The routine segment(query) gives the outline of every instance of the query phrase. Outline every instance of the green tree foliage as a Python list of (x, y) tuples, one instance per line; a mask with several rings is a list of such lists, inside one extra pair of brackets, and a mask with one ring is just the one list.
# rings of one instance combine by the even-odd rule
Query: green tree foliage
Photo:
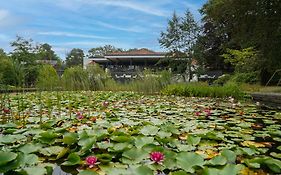
[(105, 72), (98, 64), (92, 64), (88, 65), (88, 66), (86, 70), (88, 75), (91, 90), (101, 90), (105, 88), (107, 81), (111, 80), (109, 72)]
[(82, 67), (83, 63), (84, 53), (82, 49), (75, 48), (73, 49), (67, 54), (66, 61), (66, 65), (67, 67), (80, 66)]
[(259, 69), (260, 64), (258, 58), (258, 54), (256, 50), (252, 47), (251, 47), (240, 50), (231, 49), (227, 49), (225, 54), (222, 55), (222, 58), (223, 56), (225, 62), (229, 63), (234, 66), (235, 66), (235, 71), (242, 73), (245, 72), (250, 72), (259, 70), (260, 68)]
[(59, 58), (52, 49), (52, 46), (46, 43), (45, 43), (41, 45), (40, 44), (38, 51), (38, 56), (39, 58), (37, 59), (42, 60), (54, 60), (58, 61), (60, 60)]
[(59, 82), (59, 77), (56, 71), (53, 66), (49, 65), (45, 64), (47, 65), (42, 65), (40, 68), (38, 77), (36, 83), (36, 87), (42, 90), (56, 90), (54, 89), (58, 88)]
[(269, 1), (263, 0), (253, 0), (249, 1), (241, 0), (209, 0), (203, 7), (201, 10), (203, 17), (204, 30), (203, 34), (205, 46), (202, 50), (207, 55), (212, 56), (206, 59), (215, 59), (220, 55), (226, 51), (226, 48), (240, 50), (244, 48), (253, 47), (259, 51), (261, 67), (261, 75), (262, 81), (266, 81), (275, 70), (281, 67), (281, 50), (279, 49), (281, 46), (281, 39), (280, 41), (281, 33), (281, 0), (273, 0)]
[[(180, 73), (184, 73), (187, 70), (189, 74), (189, 80), (192, 79), (191, 65), (193, 57), (193, 49), (197, 39), (199, 32), (199, 28), (193, 16), (189, 10), (187, 10), (184, 17), (178, 17), (176, 13), (173, 14), (172, 19), (169, 20), (168, 25), (166, 32), (161, 32), (161, 35), (159, 39), (159, 42), (162, 47), (169, 50), (168, 59), (164, 60), (170, 67), (174, 67), (174, 69), (178, 71), (183, 71)], [(181, 67), (184, 65), (184, 68)]]
[(33, 46), (33, 40), (29, 39), (29, 40), (22, 38), (24, 37), (17, 36), (16, 40), (12, 42), (11, 41), (11, 46), (14, 48), (12, 52), (11, 51), (11, 56), (13, 59), (18, 61), (19, 63), (28, 65), (33, 64), (35, 63), (36, 59), (36, 51), (37, 47), (35, 46)]
[(90, 86), (89, 87), (89, 83), (90, 85), (87, 72), (80, 66), (76, 66), (68, 68), (64, 71), (64, 72), (62, 76), (62, 84), (64, 89), (67, 90), (89, 90)]
[(115, 46), (110, 45), (106, 45), (104, 46), (90, 49), (88, 52), (88, 56), (91, 57), (101, 57), (108, 53), (117, 52), (119, 52), (124, 51), (122, 49), (114, 47)]

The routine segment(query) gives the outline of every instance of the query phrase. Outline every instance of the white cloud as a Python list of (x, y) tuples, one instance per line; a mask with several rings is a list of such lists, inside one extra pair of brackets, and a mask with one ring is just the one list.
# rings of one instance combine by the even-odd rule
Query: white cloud
[(131, 48), (131, 47), (130, 43), (123, 43), (119, 41), (118, 42), (116, 41), (105, 42), (101, 41), (76, 41), (72, 42), (67, 42), (57, 43), (51, 44), (55, 47), (60, 48), (81, 48), (85, 49), (90, 48), (102, 46), (110, 44), (111, 45), (113, 45), (117, 47), (126, 48)]
[(59, 0), (57, 4), (56, 5), (60, 6), (67, 9), (74, 10), (79, 10), (82, 6), (89, 5), (97, 5), (110, 6), (124, 8), (132, 10), (141, 12), (147, 14), (156, 16), (165, 17), (169, 16), (169, 14), (164, 10), (160, 8), (154, 6), (154, 8), (151, 4), (143, 3), (136, 2), (132, 0), (74, 0), (70, 2), (69, 0)]
[(0, 21), (1, 23), (6, 20), (7, 20), (7, 19), (9, 16), (10, 15), (8, 10), (0, 9)]
[(11, 14), (10, 11), (9, 11), (5, 9), (0, 9), (0, 30), (4, 28), (13, 26), (17, 25), (22, 21), (19, 18)]
[(145, 32), (145, 29), (139, 26), (138, 26), (122, 27), (118, 26), (103, 22), (99, 21), (96, 21), (96, 25), (97, 24), (106, 28), (108, 28), (116, 30), (131, 32), (140, 33)]
[(72, 37), (83, 38), (100, 39), (114, 39), (110, 37), (97, 36), (93, 35), (81, 34), (66, 32), (60, 32), (54, 31), (56, 32), (38, 32), (37, 35), (41, 35), (54, 36)]

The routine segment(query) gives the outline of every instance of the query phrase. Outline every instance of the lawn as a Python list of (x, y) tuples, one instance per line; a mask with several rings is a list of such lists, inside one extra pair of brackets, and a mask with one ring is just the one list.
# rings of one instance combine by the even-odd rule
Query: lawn
[(249, 102), (238, 102), (231, 98), (224, 99), (206, 98), (189, 98), (170, 96), (150, 96), (124, 92), (120, 93), (102, 92), (37, 92), (35, 93), (13, 94), (2, 94), (1, 99), (2, 112), (0, 132), (0, 173), (9, 174), (22, 174), (35, 175), (52, 174), (54, 169), (63, 171), (71, 174), (88, 175), (103, 174), (110, 175), (179, 175), (192, 174), (215, 175), (255, 174), (260, 175), (281, 173), (281, 134), (280, 127), (281, 113), (259, 109), (253, 104)]

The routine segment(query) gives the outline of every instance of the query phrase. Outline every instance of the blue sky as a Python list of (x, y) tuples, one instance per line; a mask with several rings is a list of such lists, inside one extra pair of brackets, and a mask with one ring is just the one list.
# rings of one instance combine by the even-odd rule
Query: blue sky
[(1, 0), (0, 5), (0, 47), (9, 52), (11, 49), (8, 44), (15, 39), (17, 34), (26, 38), (30, 38), (39, 43), (49, 43), (60, 57), (64, 59), (66, 53), (73, 48), (81, 48), (86, 52), (88, 49), (109, 44), (122, 48), (148, 48), (157, 51), (161, 50), (157, 39), (159, 38), (160, 32), (165, 30), (169, 19), (175, 10), (181, 16), (188, 7), (194, 15), (196, 20), (200, 21), (200, 15), (198, 11), (207, 0), (5, 0)]

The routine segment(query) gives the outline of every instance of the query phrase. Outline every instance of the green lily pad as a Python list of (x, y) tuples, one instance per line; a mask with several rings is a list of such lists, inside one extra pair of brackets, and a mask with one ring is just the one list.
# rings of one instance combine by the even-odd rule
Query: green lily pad
[(71, 145), (77, 143), (78, 141), (78, 137), (77, 133), (67, 133), (63, 136), (63, 140), (62, 138), (63, 143), (68, 144), (66, 145)]
[(205, 163), (203, 157), (195, 153), (189, 152), (182, 152), (178, 154), (176, 158), (178, 167), (181, 168), (187, 172), (192, 173), (194, 173), (196, 167), (203, 167), (203, 166)]
[(154, 139), (153, 137), (144, 137), (138, 136), (140, 137), (136, 137), (135, 140), (135, 145), (137, 148), (141, 148), (146, 145), (149, 144), (153, 143)]
[(77, 165), (81, 163), (81, 159), (80, 159), (79, 155), (76, 154), (78, 153), (73, 153), (69, 154), (69, 155), (67, 159), (68, 160), (63, 163), (61, 164), (65, 166), (70, 166)]
[(25, 168), (23, 169), (26, 174), (29, 175), (36, 175), (34, 174), (39, 175), (43, 175), (47, 174), (47, 170), (45, 168), (41, 167), (27, 167), (29, 168)]
[(187, 138), (187, 143), (191, 145), (195, 146), (199, 144), (201, 140), (201, 137), (197, 137), (192, 135), (189, 135)]
[(223, 156), (219, 155), (220, 156), (217, 156), (208, 161), (209, 164), (214, 166), (218, 165), (221, 166), (226, 164), (227, 163), (227, 159)]
[(37, 144), (26, 144), (18, 149), (20, 150), (18, 151), (24, 152), (22, 153), (28, 154), (32, 153), (37, 152), (42, 148), (41, 145)]
[(13, 160), (15, 160), (18, 155), (17, 154), (12, 152), (8, 152), (0, 151), (0, 166), (2, 166)]
[(80, 172), (79, 171), (78, 175), (99, 175), (97, 172), (89, 170), (84, 170)]
[(140, 131), (143, 135), (147, 136), (151, 135), (152, 136), (156, 135), (159, 129), (158, 127), (150, 125), (146, 125), (148, 126), (144, 126)]

